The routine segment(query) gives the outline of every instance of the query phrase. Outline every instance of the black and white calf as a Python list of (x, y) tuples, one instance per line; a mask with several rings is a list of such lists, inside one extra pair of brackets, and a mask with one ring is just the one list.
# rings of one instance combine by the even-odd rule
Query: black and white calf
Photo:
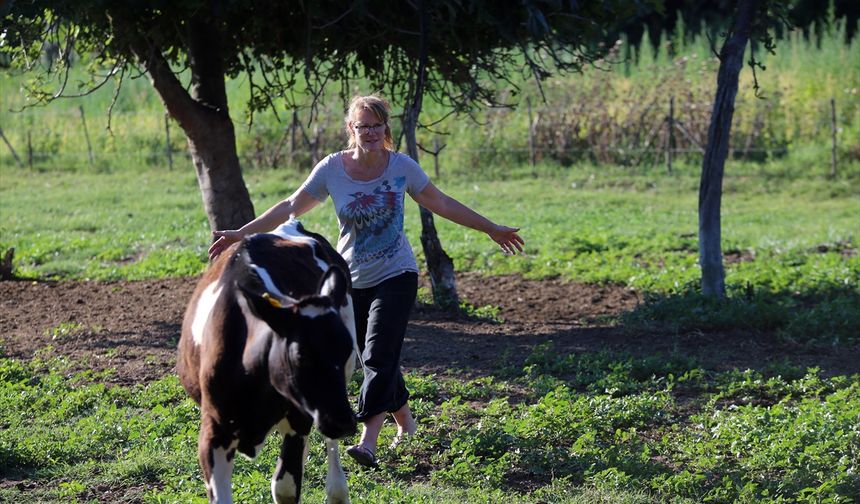
[(230, 247), (215, 260), (200, 280), (184, 315), (177, 367), (182, 386), (202, 406), (198, 454), (210, 502), (232, 503), (231, 477), (236, 451), (255, 458), (267, 435), (276, 428), (284, 438), (271, 486), (275, 503), (299, 503), (307, 436), (314, 425), (325, 435), (328, 467), (326, 490), (329, 502), (349, 502), (345, 476), (340, 463), (336, 439), (354, 433), (357, 423), (347, 398), (346, 382), (354, 369), (356, 340), (347, 264), (323, 237), (306, 231), (297, 220), (290, 220), (271, 233), (253, 235)]

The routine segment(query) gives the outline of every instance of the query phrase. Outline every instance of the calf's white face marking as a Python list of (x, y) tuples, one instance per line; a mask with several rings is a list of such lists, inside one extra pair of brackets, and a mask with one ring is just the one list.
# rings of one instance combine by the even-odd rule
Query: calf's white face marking
[(291, 218), (291, 219), (284, 223), (274, 230), (272, 234), (279, 236), (284, 239), (305, 244), (311, 247), (314, 253), (314, 258), (317, 264), (324, 273), (329, 268), (327, 263), (319, 258), (316, 254), (316, 240), (302, 233), (298, 229), (299, 221)]
[(268, 324), (254, 315), (244, 294), (239, 294), (236, 300), (246, 321), (247, 327), (248, 338), (242, 361), (244, 366), (248, 369), (253, 368), (259, 360), (266, 356), (266, 352), (269, 342), (268, 335), (273, 332)]
[(297, 362), (299, 360), (300, 354), (299, 344), (295, 342), (291, 342), (288, 346), (290, 358), (293, 362)]
[(322, 307), (314, 305), (309, 305), (299, 309), (299, 313), (303, 316), (312, 319), (330, 313), (334, 311), (332, 307)]
[[(352, 299), (350, 294), (347, 294), (346, 299), (346, 305), (340, 309), (340, 316), (349, 332), (351, 337), (353, 349), (353, 353), (350, 357), (345, 367), (346, 371), (346, 380), (349, 381), (355, 369), (355, 362), (357, 355), (359, 358), (361, 354), (358, 349), (354, 313)], [(362, 368), (364, 366), (363, 360), (361, 361)]]
[(218, 300), (223, 287), (218, 282), (214, 282), (206, 287), (198, 300), (195, 309), (194, 319), (192, 323), (191, 330), (194, 343), (199, 346), (202, 343), (204, 331), (214, 306)]
[(282, 299), (288, 299), (288, 296), (285, 296), (278, 288), (275, 284), (271, 277), (271, 276), (265, 268), (252, 263), (249, 266), (258, 276), (263, 282), (268, 292), (276, 295)]

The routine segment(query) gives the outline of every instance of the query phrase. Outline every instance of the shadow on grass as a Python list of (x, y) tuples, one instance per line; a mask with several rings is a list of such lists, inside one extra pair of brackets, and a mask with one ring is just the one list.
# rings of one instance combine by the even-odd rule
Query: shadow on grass
[(805, 293), (756, 291), (749, 287), (731, 292), (722, 300), (704, 297), (696, 288), (690, 288), (675, 294), (647, 296), (645, 302), (632, 311), (622, 315), (621, 320), (624, 330), (631, 334), (658, 333), (678, 334), (741, 331), (753, 334), (767, 333), (776, 335), (782, 341), (813, 347), (830, 347), (851, 346), (860, 343), (860, 291), (846, 286), (827, 285)]

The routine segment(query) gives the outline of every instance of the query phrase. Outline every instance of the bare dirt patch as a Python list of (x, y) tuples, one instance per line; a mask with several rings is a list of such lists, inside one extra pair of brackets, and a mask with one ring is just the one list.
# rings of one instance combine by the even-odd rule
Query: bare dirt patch
[[(809, 349), (787, 345), (766, 334), (655, 334), (630, 336), (611, 322), (620, 313), (635, 308), (639, 300), (635, 292), (620, 286), (599, 286), (571, 283), (556, 279), (530, 280), (515, 276), (485, 277), (473, 274), (459, 275), (460, 295), (475, 306), (498, 306), (502, 323), (450, 314), (423, 304), (414, 310), (403, 354), (404, 368), (439, 373), (450, 372), (475, 376), (495, 374), (501, 369), (520, 366), (536, 345), (550, 341), (559, 352), (621, 351), (637, 355), (679, 352), (699, 358), (706, 365), (716, 368), (757, 368), (785, 360), (801, 366), (820, 366), (825, 374), (860, 373), (860, 366), (846, 349)], [(195, 285), (195, 277), (135, 282), (62, 282), (0, 281), (0, 356), (21, 359), (62, 355), (71, 358), (77, 368), (115, 371), (110, 382), (127, 384), (145, 382), (174, 372), (175, 354), (185, 305)]]

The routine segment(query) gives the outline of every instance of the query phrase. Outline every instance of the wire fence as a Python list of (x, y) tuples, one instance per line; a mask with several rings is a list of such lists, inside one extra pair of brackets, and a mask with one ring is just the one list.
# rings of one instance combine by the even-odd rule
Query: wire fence
[[(468, 125), (465, 132), (442, 136), (425, 130), (419, 133), (419, 142), (424, 153), (430, 156), (438, 178), (441, 166), (504, 162), (531, 165), (547, 162), (566, 165), (581, 161), (634, 167), (664, 165), (670, 173), (678, 160), (699, 160), (706, 147), (711, 103), (689, 99), (684, 101), (671, 97), (660, 103), (655, 99), (648, 101), (624, 100), (609, 114), (597, 104), (583, 102), (558, 106), (533, 107), (528, 99), (521, 108), (488, 111), (481, 126)], [(170, 168), (191, 162), (181, 129), (163, 113), (135, 111), (114, 114), (110, 119), (110, 131), (100, 125), (107, 123), (105, 115), (88, 118), (83, 106), (61, 110), (31, 109), (21, 114), (4, 114), (0, 132), (4, 145), (0, 160), (23, 168), (109, 169), (126, 164), (164, 165)], [(774, 123), (786, 123), (785, 112), (767, 104), (739, 104), (734, 120), (730, 150), (732, 158), (760, 160), (788, 155), (804, 135), (822, 151), (829, 151), (830, 175), (838, 173), (841, 123), (854, 121), (850, 116), (840, 120), (835, 98), (819, 104), (817, 113), (804, 116), (805, 126), (788, 131)], [(237, 148), (244, 167), (276, 168), (295, 167), (303, 171), (327, 153), (344, 148), (345, 139), (337, 114), (331, 114), (337, 121), (320, 122), (309, 128), (294, 115), (290, 122), (261, 121), (249, 127), (237, 123)], [(393, 124), (395, 138), (399, 125)]]

